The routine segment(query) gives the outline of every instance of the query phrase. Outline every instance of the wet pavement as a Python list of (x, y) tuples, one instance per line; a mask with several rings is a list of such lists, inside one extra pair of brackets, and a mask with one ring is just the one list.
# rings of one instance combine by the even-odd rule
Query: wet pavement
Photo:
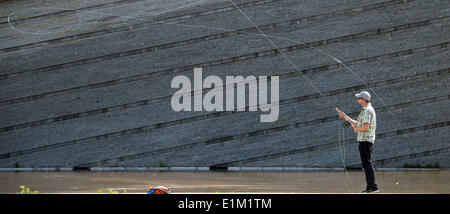
[[(41, 193), (97, 193), (99, 189), (105, 194), (112, 190), (121, 193), (125, 190), (129, 193), (145, 193), (149, 185), (154, 186), (162, 185), (168, 187), (175, 193), (359, 193), (365, 186), (365, 180), (363, 172), (357, 171), (351, 171), (347, 173), (343, 172), (0, 172), (0, 193), (16, 193), (21, 185), (28, 187)], [(380, 193), (450, 193), (450, 171), (445, 170), (437, 171), (386, 171), (376, 172), (377, 181), (380, 187)]]

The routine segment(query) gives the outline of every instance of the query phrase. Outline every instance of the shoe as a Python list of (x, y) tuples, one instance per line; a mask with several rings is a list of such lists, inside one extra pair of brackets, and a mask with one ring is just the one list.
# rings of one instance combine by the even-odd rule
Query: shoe
[(377, 193), (380, 191), (377, 189), (367, 189), (363, 191), (361, 192), (363, 193)]

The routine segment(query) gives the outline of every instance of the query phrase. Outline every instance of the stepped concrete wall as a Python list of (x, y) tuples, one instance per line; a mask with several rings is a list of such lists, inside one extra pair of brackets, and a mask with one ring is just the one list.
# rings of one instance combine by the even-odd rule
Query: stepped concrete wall
[[(450, 9), (447, 0), (364, 0), (358, 1), (336, 0), (315, 1), (279, 0), (258, 0), (234, 1), (238, 6), (268, 37), (263, 36), (230, 1), (155, 1), (133, 0), (57, 1), (23, 1), (0, 1), (0, 155), (0, 167), (154, 167), (160, 166), (231, 167), (240, 166), (325, 167), (360, 166), (356, 138), (351, 129), (343, 129), (334, 108), (338, 107), (356, 119), (361, 108), (355, 101), (354, 94), (364, 90), (374, 90), (372, 104), (377, 112), (377, 136), (373, 157), (376, 167), (401, 167), (405, 164), (438, 164), (442, 167), (450, 167), (449, 149), (450, 45)], [(279, 120), (272, 123), (260, 123), (261, 112), (173, 112), (170, 99), (176, 90), (169, 87), (174, 76), (185, 75), (193, 80), (193, 67), (203, 67), (203, 76), (216, 75), (225, 80), (225, 76), (280, 76), (280, 107)], [(318, 49), (342, 61), (347, 69)]]

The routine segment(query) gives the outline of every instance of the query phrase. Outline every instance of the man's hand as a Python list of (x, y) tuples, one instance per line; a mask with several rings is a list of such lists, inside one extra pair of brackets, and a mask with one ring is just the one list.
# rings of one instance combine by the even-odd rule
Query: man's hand
[(357, 123), (358, 122), (352, 119), (347, 115), (343, 112), (341, 111), (337, 108), (335, 108), (336, 110), (339, 114), (339, 118), (343, 118), (350, 123), (352, 127), (356, 127)]
[(339, 116), (340, 118), (344, 118), (344, 120), (347, 116), (344, 112), (340, 111), (337, 112), (339, 112)]
[(359, 128), (354, 127), (353, 131), (355, 132), (353, 133), (357, 133), (359, 130)]

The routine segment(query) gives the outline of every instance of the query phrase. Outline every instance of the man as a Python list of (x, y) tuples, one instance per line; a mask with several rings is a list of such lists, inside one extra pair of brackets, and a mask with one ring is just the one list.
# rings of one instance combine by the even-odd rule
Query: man
[(355, 94), (358, 103), (363, 107), (356, 121), (348, 116), (343, 112), (339, 112), (339, 117), (343, 118), (351, 124), (354, 130), (353, 130), (357, 135), (357, 140), (359, 143), (359, 150), (363, 168), (365, 172), (367, 186), (363, 193), (378, 192), (378, 187), (376, 181), (373, 164), (372, 165), (371, 157), (373, 149), (373, 145), (375, 140), (376, 120), (376, 115), (373, 107), (370, 102), (371, 95), (366, 91), (362, 91), (361, 93)]

